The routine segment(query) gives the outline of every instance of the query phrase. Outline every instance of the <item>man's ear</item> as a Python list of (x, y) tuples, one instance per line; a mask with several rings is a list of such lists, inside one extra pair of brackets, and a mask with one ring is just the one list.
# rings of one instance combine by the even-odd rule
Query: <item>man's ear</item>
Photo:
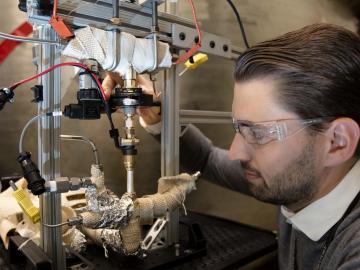
[(327, 144), (327, 155), (325, 165), (330, 167), (338, 165), (352, 158), (356, 150), (360, 136), (360, 132), (358, 124), (354, 120), (350, 118), (338, 118), (331, 123), (329, 128), (325, 132), (328, 141)]

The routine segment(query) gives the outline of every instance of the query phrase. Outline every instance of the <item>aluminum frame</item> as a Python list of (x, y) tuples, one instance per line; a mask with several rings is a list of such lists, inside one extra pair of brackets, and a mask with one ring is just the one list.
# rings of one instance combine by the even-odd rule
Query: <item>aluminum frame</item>
[[(67, 23), (77, 27), (91, 25), (99, 28), (112, 30), (117, 29), (128, 32), (138, 37), (147, 37), (151, 31), (152, 22), (151, 9), (143, 6), (123, 2), (119, 2), (119, 18), (121, 18), (121, 26), (110, 23), (113, 15), (112, 0), (64, 0), (59, 3), (58, 14), (62, 15)], [(210, 118), (197, 113), (182, 111), (183, 117), (180, 122), (179, 94), (176, 66), (165, 72), (165, 90), (163, 94), (163, 118), (161, 152), (161, 176), (175, 175), (179, 173), (179, 139), (180, 123), (194, 123), (194, 119), (197, 119), (196, 123), (209, 123), (199, 118)], [(60, 118), (44, 118), (39, 122), (38, 131), (38, 162), (40, 171), (46, 181), (53, 180), (60, 177)], [(167, 42), (178, 52), (182, 49), (188, 49), (197, 33), (192, 21), (171, 14), (176, 14), (176, 3), (166, 2), (166, 13), (159, 13), (159, 40)], [(66, 265), (64, 249), (62, 245), (61, 227), (49, 228), (41, 227), (41, 246), (51, 259), (56, 270), (65, 269)], [(39, 104), (39, 113), (61, 109), (60, 99), (61, 95), (60, 86), (60, 70), (58, 69), (43, 76), (38, 80), (44, 87), (44, 101)], [(199, 51), (229, 59), (235, 59), (240, 55), (241, 49), (232, 45), (229, 39), (202, 31), (205, 44)], [(61, 199), (60, 194), (49, 193), (41, 196), (40, 203), (42, 222), (49, 224), (61, 224)], [(28, 0), (28, 18), (37, 28), (35, 34), (38, 38), (56, 41), (58, 38), (48, 23), (49, 17), (40, 15), (36, 8), (36, 0)], [(36, 62), (39, 72), (60, 62), (60, 48), (52, 45), (39, 45), (34, 47), (37, 54)], [(177, 210), (167, 215), (166, 238), (166, 245), (178, 244), (179, 238), (179, 211)], [(211, 117), (218, 118), (223, 118), (229, 115), (215, 115)], [(220, 45), (210, 46), (211, 40)], [(185, 39), (181, 38), (185, 32)], [(225, 52), (224, 46), (228, 47)]]
[[(39, 121), (38, 128), (38, 165), (41, 174), (46, 181), (54, 180), (60, 178), (60, 118), (56, 117), (44, 117)], [(39, 84), (43, 85), (43, 101), (38, 104), (38, 114), (42, 113), (61, 110), (61, 77), (60, 68), (39, 77)], [(51, 227), (40, 226), (40, 245), (53, 262), (53, 270), (65, 269), (66, 265), (65, 258), (65, 252), (62, 243), (62, 231), (61, 227)], [(61, 194), (53, 193), (44, 193), (40, 198), (40, 205), (41, 223), (48, 224), (58, 224), (62, 222), (61, 205)], [(56, 64), (60, 63), (60, 51), (58, 47), (45, 44), (34, 46), (35, 60), (39, 73), (40, 72)], [(57, 40), (56, 34), (53, 30), (50, 25), (40, 25), (35, 27), (35, 31), (34, 35), (41, 39), (52, 40)]]
[[(77, 27), (83, 27), (89, 25), (99, 28), (109, 30), (115, 28), (132, 34), (138, 37), (146, 37), (151, 33), (152, 27), (152, 14), (149, 5), (143, 6), (132, 3), (122, 2), (119, 3), (119, 12), (120, 24), (112, 24), (113, 14), (112, 0), (60, 0), (58, 6), (58, 14), (62, 16), (67, 23)], [(180, 49), (187, 49), (191, 47), (197, 34), (196, 29), (192, 20), (187, 19), (167, 13), (159, 12), (158, 15), (159, 31), (157, 35), (160, 41), (168, 42), (173, 48)], [(205, 53), (235, 60), (241, 54), (242, 48), (233, 45), (229, 39), (218, 35), (202, 31), (202, 46), (199, 51)], [(30, 22), (47, 23), (50, 17), (41, 15), (36, 9), (32, 9), (28, 14)]]

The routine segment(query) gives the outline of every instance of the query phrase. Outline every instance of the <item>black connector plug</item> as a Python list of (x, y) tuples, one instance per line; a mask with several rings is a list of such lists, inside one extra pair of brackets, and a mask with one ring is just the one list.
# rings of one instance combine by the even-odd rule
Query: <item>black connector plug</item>
[(8, 101), (9, 102), (12, 103), (13, 101), (14, 93), (11, 89), (7, 88), (2, 88), (4, 89), (0, 89), (0, 112)]
[(103, 105), (103, 101), (102, 101), (97, 89), (88, 89), (84, 90), (77, 91), (77, 95), (78, 103), (76, 104), (69, 104), (64, 107), (64, 116), (68, 117), (72, 119), (80, 119), (87, 120), (100, 119)]
[(40, 172), (37, 166), (31, 159), (31, 153), (29, 152), (21, 152), (18, 157), (17, 160), (20, 164), (23, 170), (24, 176), (27, 181), (28, 185), (28, 189), (35, 195), (40, 195), (46, 191), (45, 184), (45, 180), (41, 177)]
[(32, 89), (34, 95), (34, 99), (30, 102), (38, 103), (42, 101), (43, 101), (43, 86), (41, 85), (36, 85), (31, 88), (31, 91)]
[(27, 9), (26, 0), (19, 0), (19, 2), (18, 7), (20, 11), (27, 12)]

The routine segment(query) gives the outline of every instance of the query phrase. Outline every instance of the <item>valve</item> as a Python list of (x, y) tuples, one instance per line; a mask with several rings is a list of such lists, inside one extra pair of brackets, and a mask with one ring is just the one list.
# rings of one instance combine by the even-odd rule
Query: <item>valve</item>
[[(79, 89), (80, 89), (77, 93), (77, 97), (78, 103), (66, 105), (64, 109), (64, 115), (72, 119), (82, 119), (87, 120), (100, 119), (103, 108), (103, 102), (97, 88), (98, 87), (88, 72), (81, 72), (79, 75)], [(96, 61), (91, 59), (89, 59), (84, 62), (94, 73), (98, 75), (99, 73), (98, 65)]]

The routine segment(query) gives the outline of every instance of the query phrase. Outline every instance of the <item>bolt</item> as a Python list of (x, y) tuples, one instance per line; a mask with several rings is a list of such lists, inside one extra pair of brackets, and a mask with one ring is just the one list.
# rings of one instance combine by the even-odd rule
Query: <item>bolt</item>
[(179, 35), (180, 40), (185, 40), (186, 38), (186, 34), (183, 32), (182, 31)]

